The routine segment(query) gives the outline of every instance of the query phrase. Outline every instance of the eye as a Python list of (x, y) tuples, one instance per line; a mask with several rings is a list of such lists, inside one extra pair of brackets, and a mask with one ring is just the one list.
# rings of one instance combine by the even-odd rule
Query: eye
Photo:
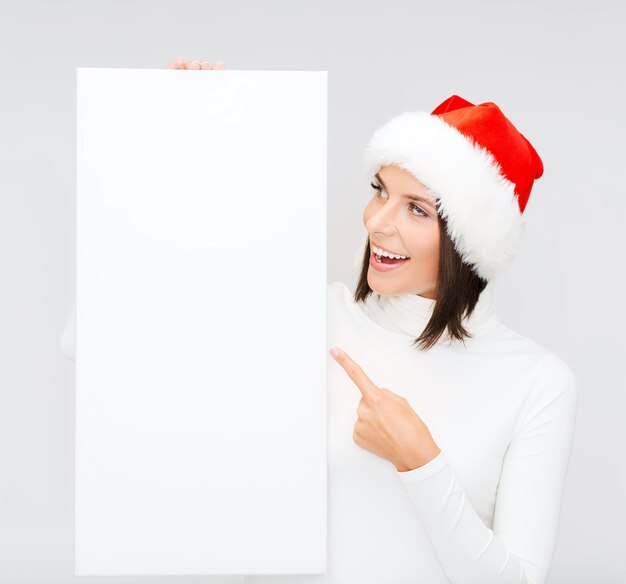
[(371, 187), (380, 194), (384, 189), (380, 186), (376, 184), (372, 183), (371, 182)]
[(418, 206), (414, 203), (410, 202), (412, 203), (409, 203), (409, 208), (413, 208), (420, 212), (417, 214), (420, 216), (428, 216), (426, 212), (425, 212)]
[[(418, 211), (413, 215), (419, 216), (428, 217), (428, 214), (419, 207), (419, 206), (412, 202), (411, 201), (408, 205), (409, 209), (414, 209)], [(376, 184), (372, 183), (371, 182), (371, 187), (376, 191), (377, 191), (379, 195), (381, 193), (385, 190), (380, 186)]]

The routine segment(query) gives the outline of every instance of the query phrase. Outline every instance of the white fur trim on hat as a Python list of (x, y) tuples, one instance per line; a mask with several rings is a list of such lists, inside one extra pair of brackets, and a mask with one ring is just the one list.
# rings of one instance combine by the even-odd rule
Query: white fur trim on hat
[(368, 180), (373, 180), (381, 166), (396, 165), (410, 172), (439, 198), (437, 205), (439, 213), (447, 222), (448, 232), (464, 263), (472, 265), (478, 274), (488, 281), (509, 264), (520, 245), (525, 224), (514, 190), (516, 186), (501, 174), (501, 167), (490, 152), (436, 115), (421, 111), (400, 113), (374, 132), (365, 150), (364, 165)]

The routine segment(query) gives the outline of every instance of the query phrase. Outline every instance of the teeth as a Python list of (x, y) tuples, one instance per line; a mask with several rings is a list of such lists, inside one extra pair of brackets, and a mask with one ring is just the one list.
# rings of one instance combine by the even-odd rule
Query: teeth
[(407, 256), (392, 254), (379, 248), (372, 244), (371, 246), (374, 252), (377, 256), (385, 256), (394, 259), (409, 259), (409, 257)]

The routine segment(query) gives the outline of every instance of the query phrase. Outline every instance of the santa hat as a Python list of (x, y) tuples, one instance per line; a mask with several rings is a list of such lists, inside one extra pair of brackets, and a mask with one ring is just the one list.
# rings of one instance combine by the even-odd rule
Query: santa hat
[(457, 95), (452, 95), (429, 114), (425, 111), (405, 112), (394, 117), (374, 132), (366, 148), (363, 166), (370, 181), (383, 165), (396, 165), (410, 172), (438, 198), (437, 207), (440, 215), (447, 220), (447, 231), (464, 263), (471, 265), (479, 276), (488, 281), (510, 263), (520, 244), (525, 223), (523, 215), (534, 181), (543, 174), (543, 162), (531, 144), (492, 101), (475, 105)]

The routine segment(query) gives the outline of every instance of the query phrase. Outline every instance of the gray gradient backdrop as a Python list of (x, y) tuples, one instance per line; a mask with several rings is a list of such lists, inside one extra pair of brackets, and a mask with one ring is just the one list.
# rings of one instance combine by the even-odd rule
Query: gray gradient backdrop
[[(536, 182), (526, 213), (528, 221), (524, 244), (513, 265), (496, 281), (497, 306), (503, 322), (560, 354), (576, 371), (581, 390), (576, 431), (551, 583), (618, 583), (626, 580), (626, 543), (625, 398), (624, 284), (623, 251), (625, 89), (624, 63), (626, 10), (621, 2), (511, 2), (500, 0), (429, 2), (265, 2), (0, 0), (0, 582), (92, 583), (94, 579), (73, 577), (74, 368), (59, 351), (59, 341), (74, 295), (75, 249), (75, 67), (161, 68), (173, 58), (223, 60), (229, 69), (329, 71), (329, 151), (328, 155), (329, 281), (342, 280), (353, 288), (356, 275), (355, 257), (366, 241), (361, 213), (372, 192), (361, 171), (362, 150), (371, 133), (391, 116), (406, 110), (432, 108), (454, 92), (475, 103), (494, 100), (535, 146), (546, 164), (544, 176)], [(217, 582), (229, 579), (198, 577), (100, 577), (97, 582)], [(280, 180), (281, 161), (276, 161), (276, 180)]]

